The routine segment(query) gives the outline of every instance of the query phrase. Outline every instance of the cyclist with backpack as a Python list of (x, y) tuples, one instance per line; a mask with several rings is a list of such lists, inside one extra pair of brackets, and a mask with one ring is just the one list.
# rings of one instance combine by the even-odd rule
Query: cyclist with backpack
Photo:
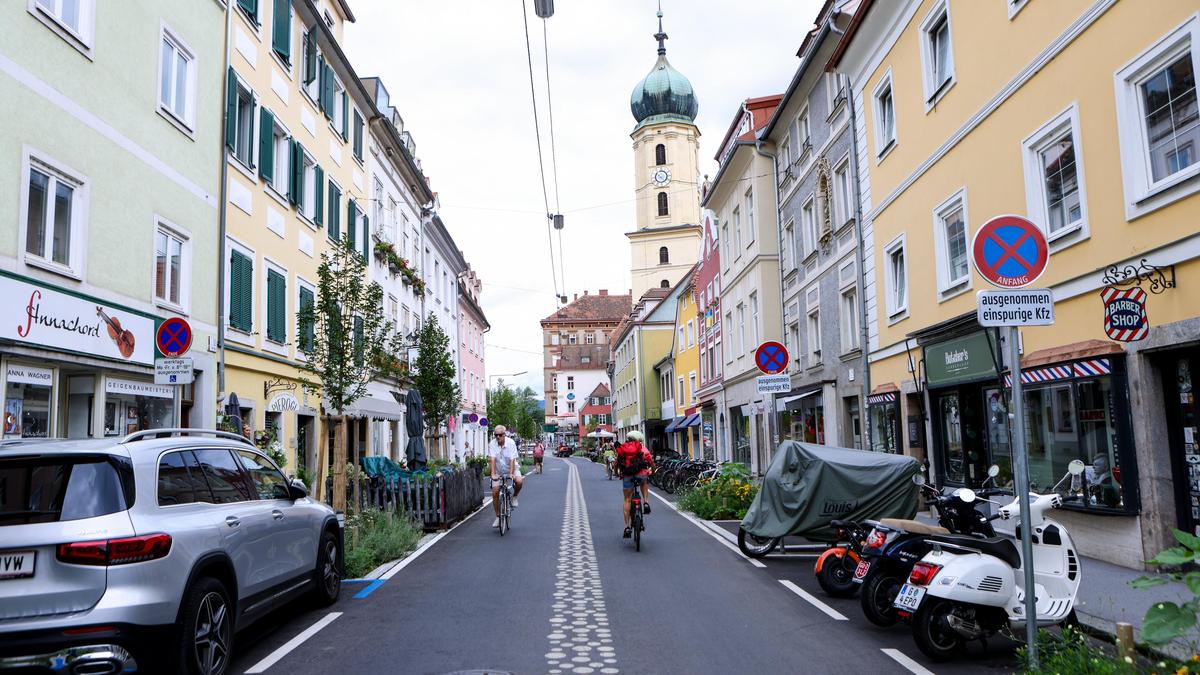
[(623, 478), (624, 500), (623, 510), (625, 527), (623, 537), (629, 539), (632, 535), (630, 524), (630, 511), (633, 492), (639, 485), (642, 492), (643, 514), (649, 514), (651, 510), (648, 499), (648, 478), (654, 467), (653, 457), (648, 449), (643, 445), (644, 435), (638, 431), (633, 431), (628, 434), (628, 441), (617, 448), (616, 455), (616, 465)]

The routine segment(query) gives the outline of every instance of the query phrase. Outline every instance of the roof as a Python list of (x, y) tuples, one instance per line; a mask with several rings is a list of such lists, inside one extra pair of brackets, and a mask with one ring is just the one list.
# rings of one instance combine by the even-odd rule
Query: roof
[(698, 102), (691, 82), (670, 64), (666, 56), (665, 42), (669, 37), (663, 32), (661, 7), (658, 13), (659, 31), (654, 37), (658, 42), (658, 57), (653, 68), (635, 87), (631, 95), (631, 111), (640, 128), (652, 124), (675, 121), (693, 125), (698, 112)]
[(598, 384), (594, 390), (589, 394), (589, 398), (594, 397), (599, 397), (608, 396), (612, 393), (609, 388), (604, 382)]
[(567, 305), (541, 320), (541, 325), (590, 321), (605, 321), (618, 322), (630, 313), (632, 305), (632, 295), (610, 295), (604, 290), (599, 294), (590, 294), (586, 293)]
[(874, 0), (862, 0), (854, 13), (850, 22), (843, 34), (833, 54), (826, 65), (826, 71), (834, 70), (840, 63), (841, 59), (844, 55), (866, 15), (874, 4)]
[(608, 356), (608, 344), (576, 344), (574, 345), (561, 345), (558, 354), (560, 358), (554, 369), (559, 371), (576, 370), (605, 369)]
[(743, 119), (745, 112), (749, 111), (752, 117), (751, 129), (738, 136), (738, 140), (754, 142), (757, 138), (757, 132), (766, 126), (783, 97), (782, 93), (766, 96), (746, 99), (730, 124), (714, 158), (719, 160), (727, 145)]

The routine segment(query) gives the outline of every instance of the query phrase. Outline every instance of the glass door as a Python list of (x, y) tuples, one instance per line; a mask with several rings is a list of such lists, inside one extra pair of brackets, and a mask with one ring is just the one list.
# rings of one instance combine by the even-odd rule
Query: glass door
[(947, 482), (963, 484), (966, 480), (966, 454), (962, 432), (960, 398), (957, 391), (940, 396), (937, 400), (937, 405), (940, 439)]

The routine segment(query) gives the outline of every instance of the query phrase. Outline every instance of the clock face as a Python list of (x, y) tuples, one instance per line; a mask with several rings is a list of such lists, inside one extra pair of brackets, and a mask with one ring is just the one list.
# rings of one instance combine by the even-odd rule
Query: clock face
[(669, 170), (664, 168), (656, 170), (653, 176), (653, 182), (659, 187), (667, 185), (670, 181), (671, 174)]

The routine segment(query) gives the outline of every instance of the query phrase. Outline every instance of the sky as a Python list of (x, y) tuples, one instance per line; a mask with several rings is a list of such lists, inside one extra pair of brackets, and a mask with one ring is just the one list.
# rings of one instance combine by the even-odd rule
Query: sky
[[(490, 381), (529, 386), (542, 396), (541, 319), (556, 311), (555, 291), (560, 245), (557, 233), (553, 239), (553, 263), (539, 168), (522, 6), (525, 1), (550, 212), (563, 214), (561, 277), (557, 284), (570, 299), (586, 290), (626, 294), (630, 286), (630, 247), (624, 234), (635, 229), (633, 162), (630, 135), (635, 125), (629, 106), (630, 94), (656, 60), (656, 0), (557, 0), (554, 16), (544, 22), (534, 13), (533, 0), (349, 0), (357, 21), (346, 28), (344, 47), (360, 77), (380, 76), (414, 140), (424, 173), (439, 196), (441, 218), (483, 283), (482, 304), (492, 329), (486, 335), (486, 366)], [(821, 6), (820, 0), (662, 0), (669, 61), (692, 82), (699, 104), (701, 174), (716, 175), (714, 153), (744, 99), (784, 92), (799, 63), (795, 54)], [(547, 89), (543, 34), (548, 44), (550, 98)]]

